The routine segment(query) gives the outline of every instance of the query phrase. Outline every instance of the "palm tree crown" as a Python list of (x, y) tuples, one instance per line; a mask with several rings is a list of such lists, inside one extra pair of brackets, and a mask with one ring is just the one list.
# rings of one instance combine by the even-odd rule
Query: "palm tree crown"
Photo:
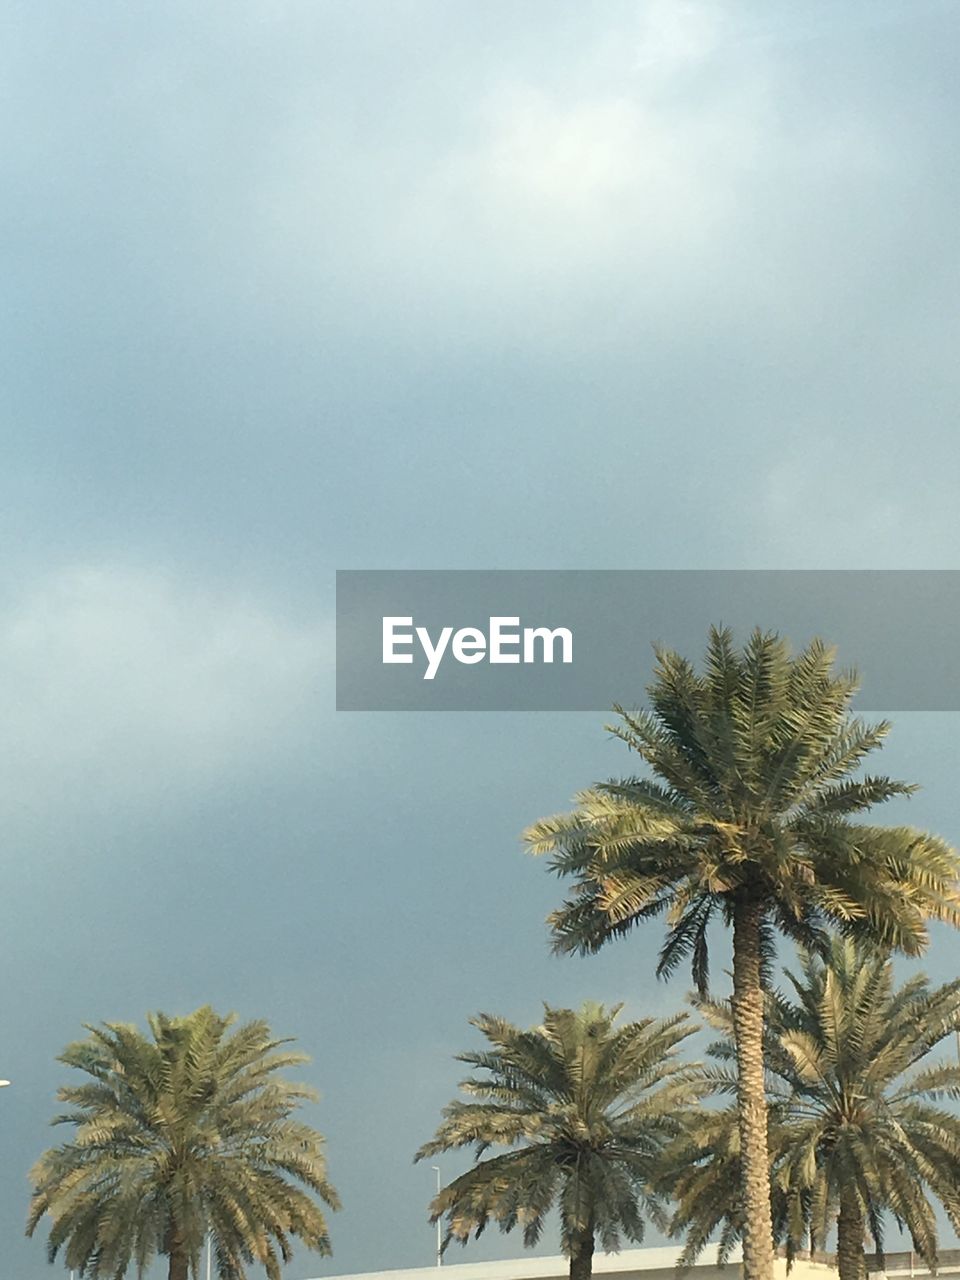
[(763, 903), (763, 933), (771, 946), (770, 926), (777, 926), (802, 944), (818, 944), (825, 925), (878, 934), (884, 944), (912, 955), (925, 949), (928, 918), (960, 924), (957, 854), (942, 840), (907, 827), (879, 827), (850, 820), (881, 802), (913, 793), (917, 787), (882, 776), (851, 777), (889, 732), (888, 722), (868, 725), (848, 713), (858, 682), (854, 673), (833, 674), (833, 652), (817, 640), (795, 658), (779, 636), (756, 631), (741, 654), (734, 650), (730, 631), (713, 628), (702, 676), (681, 655), (658, 649), (650, 712), (616, 709), (621, 723), (607, 727), (646, 762), (655, 777), (609, 781), (579, 794), (577, 811), (537, 822), (524, 835), (534, 854), (551, 853), (553, 870), (575, 880), (572, 896), (551, 918), (557, 950), (589, 953), (646, 919), (666, 913), (670, 924), (658, 971), (668, 975), (688, 956), (700, 994), (706, 994), (708, 978), (707, 927), (717, 913), (731, 924), (737, 902), (749, 897)]
[(576, 812), (539, 821), (525, 835), (534, 853), (551, 853), (553, 870), (575, 882), (567, 901), (550, 917), (556, 949), (589, 953), (645, 920), (666, 913), (668, 928), (658, 972), (668, 974), (689, 957), (698, 989), (705, 995), (708, 983), (708, 926), (717, 916), (733, 928), (733, 1005), (738, 1061), (738, 1101), (746, 1224), (744, 1254), (747, 1280), (770, 1280), (773, 1261), (762, 1049), (763, 994), (778, 929), (809, 947), (823, 946), (828, 924), (850, 934), (864, 933), (912, 955), (925, 947), (929, 917), (960, 925), (957, 855), (940, 839), (905, 826), (883, 828), (853, 819), (876, 804), (915, 788), (882, 776), (853, 776), (889, 730), (888, 724), (865, 725), (848, 711), (858, 682), (853, 674), (834, 674), (832, 652), (817, 640), (794, 658), (783, 639), (756, 631), (742, 651), (735, 650), (729, 631), (712, 629), (702, 674), (680, 655), (660, 649), (649, 711), (625, 712), (611, 731), (637, 753), (654, 775), (607, 782), (580, 794)]
[[(825, 957), (803, 954), (799, 976), (788, 974), (795, 998), (779, 994), (769, 999), (766, 1056), (771, 1107), (774, 1198), (781, 1206), (781, 1230), (790, 1255), (808, 1238), (822, 1249), (835, 1223), (838, 1227), (838, 1256), (842, 1280), (857, 1280), (865, 1275), (864, 1230), (868, 1224), (883, 1267), (883, 1211), (888, 1211), (909, 1230), (915, 1251), (935, 1270), (938, 1242), (936, 1216), (927, 1193), (939, 1200), (955, 1230), (960, 1229), (960, 1116), (940, 1105), (941, 1099), (960, 1099), (960, 1065), (926, 1061), (932, 1050), (960, 1026), (960, 979), (933, 989), (921, 974), (896, 989), (890, 957), (872, 947), (834, 938)], [(700, 1236), (711, 1200), (716, 1217), (724, 1202), (707, 1135), (700, 1134), (703, 1173), (695, 1172), (688, 1143), (684, 1191)], [(701, 1010), (727, 1037), (710, 1048), (711, 1055), (728, 1063), (734, 1056), (729, 1005), (699, 1004)], [(722, 1069), (713, 1076), (717, 1087), (733, 1089), (734, 1077)]]
[(324, 1255), (331, 1251), (324, 1215), (308, 1192), (315, 1192), (330, 1208), (339, 1208), (336, 1193), (327, 1180), (320, 1134), (291, 1117), (298, 1103), (315, 1096), (309, 1088), (284, 1081), (277, 1072), (308, 1060), (272, 1037), (265, 1022), (254, 1021), (234, 1028), (234, 1015), (222, 1017), (206, 1006), (183, 1018), (149, 1015), (150, 1037), (128, 1024), (112, 1023), (87, 1028), (90, 1037), (69, 1045), (58, 1060), (91, 1076), (88, 1082), (59, 1089), (59, 1098), (70, 1108), (52, 1122), (76, 1126), (72, 1141), (46, 1152), (32, 1170), (33, 1193), (27, 1231), (31, 1236), (45, 1214), (52, 1216), (48, 1247), (51, 1262), (63, 1251), (66, 1266), (93, 1280), (123, 1276), (132, 1264), (141, 1278), (157, 1255), (168, 1257), (170, 1280), (197, 1276), (204, 1236), (211, 1231), (219, 1280), (244, 1280), (248, 1263), (262, 1263), (270, 1280), (280, 1280), (280, 1262), (289, 1260), (294, 1236)]
[[(422, 1146), (415, 1159), (470, 1145), (476, 1146), (477, 1164), (448, 1185), (432, 1203), (433, 1221), (447, 1214), (447, 1242), (480, 1234), (491, 1218), (506, 1232), (521, 1225), (526, 1246), (539, 1240), (547, 1212), (559, 1206), (563, 1250), (571, 1258), (571, 1276), (590, 1276), (595, 1240), (606, 1250), (618, 1249), (621, 1236), (638, 1243), (643, 1237), (644, 1213), (662, 1222), (663, 1213), (649, 1186), (660, 1150), (679, 1129), (678, 1114), (703, 1088), (696, 1068), (675, 1061), (676, 1046), (696, 1029), (683, 1013), (661, 1023), (650, 1018), (615, 1026), (621, 1005), (609, 1010), (589, 1003), (578, 1011), (546, 1007), (543, 1024), (526, 1031), (485, 1013), (472, 1021), (493, 1047), (457, 1057), (477, 1072), (459, 1086), (470, 1099), (451, 1101), (434, 1138)], [(504, 1153), (483, 1158), (490, 1147), (508, 1148)]]

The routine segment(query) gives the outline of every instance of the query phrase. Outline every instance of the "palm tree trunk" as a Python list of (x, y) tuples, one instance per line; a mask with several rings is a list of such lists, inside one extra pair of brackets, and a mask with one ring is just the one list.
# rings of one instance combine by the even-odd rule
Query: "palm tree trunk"
[(843, 1194), (841, 1198), (840, 1211), (838, 1218), (838, 1248), (837, 1261), (840, 1280), (866, 1280), (866, 1262), (864, 1248), (864, 1220), (860, 1205), (855, 1195)]
[(178, 1230), (172, 1226), (169, 1230), (167, 1236), (167, 1250), (169, 1263), (168, 1270), (168, 1280), (189, 1280), (189, 1258)]
[(583, 1234), (575, 1245), (571, 1253), (570, 1260), (569, 1274), (570, 1280), (591, 1280), (592, 1272), (592, 1263), (595, 1245), (594, 1231), (592, 1227)]
[(179, 1251), (177, 1252), (172, 1252), (169, 1257), (168, 1280), (189, 1280), (189, 1265), (187, 1255)]
[(767, 1135), (767, 1113), (763, 1057), (764, 999), (761, 977), (760, 937), (763, 906), (761, 901), (746, 897), (737, 900), (734, 909), (733, 947), (733, 1011), (738, 1073), (738, 1110), (742, 1179), (741, 1191), (744, 1222), (743, 1243), (743, 1280), (772, 1280), (774, 1263)]

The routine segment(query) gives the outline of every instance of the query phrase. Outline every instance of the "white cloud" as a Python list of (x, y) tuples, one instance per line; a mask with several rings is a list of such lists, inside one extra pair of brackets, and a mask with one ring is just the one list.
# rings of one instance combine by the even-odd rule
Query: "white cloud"
[(295, 626), (248, 597), (218, 595), (168, 575), (104, 566), (66, 568), (7, 593), (0, 610), (0, 806), (13, 813), (62, 807), (79, 812), (120, 804), (140, 804), (236, 775), (283, 754), (285, 740), (296, 735), (298, 718), (315, 695), (318, 677), (332, 663), (333, 638), (323, 625)]
[[(738, 217), (742, 196), (774, 127), (764, 107), (764, 83), (745, 80), (697, 110), (678, 111), (655, 100), (639, 75), (636, 81), (569, 94), (553, 87), (518, 81), (492, 84), (455, 138), (398, 166), (395, 157), (375, 145), (331, 152), (329, 136), (315, 141), (316, 166), (337, 177), (311, 183), (312, 162), (285, 169), (260, 196), (254, 212), (256, 253), (268, 256), (263, 272), (280, 287), (286, 324), (304, 310), (336, 318), (336, 335), (385, 333), (418, 341), (457, 345), (458, 334), (488, 335), (537, 347), (561, 338), (581, 345), (611, 310), (611, 292), (654, 318), (662, 315), (676, 290), (691, 290)], [(294, 151), (311, 156), (312, 144), (306, 139)]]
[(647, 0), (640, 8), (640, 27), (637, 45), (639, 67), (665, 74), (699, 64), (706, 60), (717, 48), (726, 16), (725, 6), (717, 3), (707, 4), (692, 0)]
[[(665, 249), (674, 252), (683, 244), (698, 239), (729, 203), (729, 187), (721, 170), (751, 146), (753, 129), (728, 120), (686, 122), (668, 118), (644, 101), (623, 94), (603, 95), (572, 103), (538, 90), (513, 88), (501, 91), (489, 104), (487, 137), (474, 151), (452, 156), (427, 185), (425, 206), (447, 211), (448, 233), (456, 227), (474, 239), (482, 257), (493, 256), (524, 277), (546, 271), (574, 278), (633, 247), (635, 258), (652, 260)], [(722, 142), (723, 167), (711, 166), (706, 149), (714, 150)]]
[(435, 110), (437, 123), (416, 137), (379, 115), (373, 128), (333, 122), (318, 98), (303, 94), (274, 139), (273, 161), (250, 190), (248, 248), (259, 278), (273, 282), (279, 323), (296, 326), (306, 312), (339, 339), (355, 335), (425, 343), (433, 349), (489, 337), (534, 348), (608, 343), (612, 337), (690, 326), (690, 318), (735, 299), (739, 324), (752, 315), (766, 330), (770, 313), (783, 311), (784, 289), (802, 288), (811, 276), (805, 261), (796, 269), (797, 237), (809, 237), (809, 210), (843, 208), (842, 192), (884, 172), (890, 144), (857, 103), (834, 102), (795, 126), (784, 69), (766, 45), (747, 38), (726, 7), (687, 0), (655, 0), (638, 8), (636, 22), (601, 31), (581, 53), (576, 74), (490, 67), (468, 96), (434, 101), (422, 85), (421, 114)]

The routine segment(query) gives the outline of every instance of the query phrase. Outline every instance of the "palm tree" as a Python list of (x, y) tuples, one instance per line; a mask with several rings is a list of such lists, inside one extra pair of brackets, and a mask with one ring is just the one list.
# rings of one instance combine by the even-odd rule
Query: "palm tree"
[[(840, 1280), (863, 1280), (867, 1272), (863, 1236), (868, 1225), (883, 1269), (883, 1213), (889, 1212), (910, 1231), (913, 1247), (935, 1271), (939, 1236), (930, 1194), (941, 1203), (953, 1228), (960, 1231), (960, 1117), (939, 1105), (942, 1098), (960, 1099), (960, 1065), (924, 1062), (933, 1049), (960, 1027), (960, 979), (932, 990), (922, 974), (896, 989), (889, 955), (870, 947), (837, 937), (824, 957), (802, 952), (799, 976), (787, 973), (795, 999), (780, 994), (769, 997), (765, 1051), (771, 1112), (772, 1181), (780, 1234), (791, 1257), (805, 1240), (822, 1249), (835, 1224)], [(713, 1117), (713, 1132), (692, 1133), (666, 1157), (678, 1172), (671, 1188), (681, 1204), (673, 1227), (689, 1231), (688, 1250), (695, 1253), (706, 1234), (723, 1222), (724, 1239), (733, 1239), (742, 1226), (728, 1193), (730, 1164), (737, 1154), (728, 1112)], [(708, 1051), (725, 1064), (734, 1060), (730, 1005), (701, 1002), (697, 1006), (726, 1037)], [(733, 1091), (736, 1077), (722, 1067), (712, 1075), (716, 1088)]]
[(32, 1235), (45, 1214), (52, 1217), (47, 1250), (51, 1263), (63, 1250), (65, 1265), (89, 1280), (118, 1280), (132, 1265), (142, 1278), (156, 1255), (167, 1257), (169, 1280), (196, 1278), (205, 1234), (210, 1230), (219, 1280), (245, 1280), (247, 1263), (262, 1263), (270, 1280), (279, 1280), (294, 1237), (323, 1255), (331, 1252), (326, 1222), (310, 1191), (336, 1210), (337, 1194), (327, 1180), (320, 1134), (292, 1117), (299, 1102), (315, 1097), (313, 1090), (281, 1079), (276, 1073), (309, 1060), (273, 1037), (263, 1020), (234, 1027), (235, 1019), (204, 1007), (181, 1019), (149, 1014), (149, 1037), (130, 1024), (114, 1023), (86, 1027), (90, 1037), (69, 1045), (58, 1060), (90, 1076), (86, 1082), (61, 1088), (58, 1096), (69, 1108), (52, 1122), (76, 1127), (70, 1141), (45, 1153), (30, 1172), (34, 1189), (26, 1233)]
[(687, 957), (699, 991), (708, 987), (708, 927), (716, 917), (733, 930), (733, 1013), (736, 1044), (746, 1280), (771, 1280), (773, 1256), (763, 1061), (763, 1002), (778, 929), (807, 947), (822, 946), (827, 923), (849, 934), (864, 933), (911, 955), (924, 950), (928, 917), (960, 925), (959, 860), (942, 840), (906, 827), (883, 828), (851, 819), (878, 803), (916, 788), (884, 777), (853, 775), (890, 729), (886, 722), (868, 726), (849, 714), (857, 676), (833, 673), (833, 653), (817, 640), (795, 657), (781, 638), (756, 631), (742, 651), (735, 650), (728, 630), (711, 629), (703, 674), (676, 653), (658, 649), (650, 712), (616, 709), (620, 722), (610, 729), (639, 755), (655, 776), (606, 782), (580, 794), (575, 812), (537, 822), (524, 835), (534, 853), (551, 853), (553, 870), (575, 881), (571, 895), (550, 918), (556, 950), (590, 953), (647, 919), (666, 913), (668, 929), (657, 972), (667, 976)]
[[(431, 1205), (433, 1222), (447, 1214), (446, 1245), (453, 1238), (465, 1244), (472, 1233), (479, 1236), (491, 1218), (506, 1232), (520, 1224), (525, 1246), (533, 1246), (541, 1236), (545, 1216), (554, 1205), (559, 1207), (563, 1252), (569, 1257), (571, 1280), (589, 1280), (596, 1241), (605, 1251), (617, 1250), (622, 1236), (639, 1244), (644, 1230), (643, 1212), (662, 1225), (665, 1214), (648, 1187), (660, 1152), (679, 1127), (678, 1115), (703, 1089), (697, 1068), (676, 1061), (676, 1046), (696, 1030), (683, 1013), (665, 1021), (647, 1019), (614, 1026), (621, 1008), (587, 1004), (578, 1011), (545, 1007), (543, 1024), (526, 1031), (486, 1013), (472, 1020), (493, 1048), (457, 1056), (479, 1073), (459, 1085), (470, 1101), (454, 1100), (445, 1109), (436, 1136), (419, 1149), (415, 1160), (475, 1144), (477, 1163), (440, 1192)], [(482, 1159), (489, 1147), (506, 1147), (506, 1152)]]

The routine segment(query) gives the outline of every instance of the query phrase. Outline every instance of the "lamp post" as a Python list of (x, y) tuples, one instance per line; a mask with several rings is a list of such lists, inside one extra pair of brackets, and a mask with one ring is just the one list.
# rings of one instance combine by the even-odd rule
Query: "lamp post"
[[(442, 1247), (441, 1224), (439, 1217), (436, 1224), (436, 1263), (437, 1267), (442, 1266)], [(437, 1177), (437, 1195), (439, 1196), (441, 1188), (441, 1181), (440, 1168), (437, 1166), (431, 1166)]]

